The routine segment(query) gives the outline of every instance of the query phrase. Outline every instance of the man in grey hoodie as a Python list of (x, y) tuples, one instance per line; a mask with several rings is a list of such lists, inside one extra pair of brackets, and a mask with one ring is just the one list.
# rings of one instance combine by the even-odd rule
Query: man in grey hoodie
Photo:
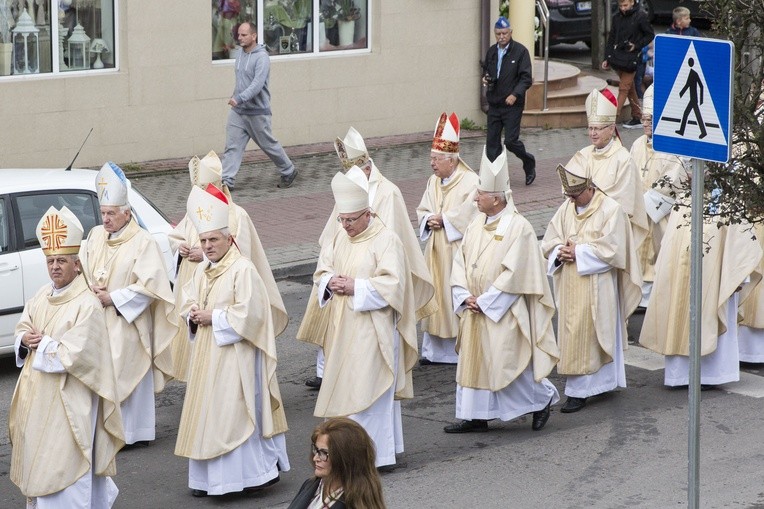
[(223, 156), (222, 180), (229, 188), (233, 188), (235, 176), (239, 170), (246, 145), (251, 138), (279, 169), (281, 176), (278, 188), (287, 188), (292, 185), (298, 172), (278, 141), (272, 135), (269, 83), (270, 61), (265, 45), (257, 44), (256, 26), (250, 22), (243, 22), (238, 29), (238, 43), (240, 47), (235, 57), (235, 91), (227, 103), (231, 106), (226, 129), (226, 147)]

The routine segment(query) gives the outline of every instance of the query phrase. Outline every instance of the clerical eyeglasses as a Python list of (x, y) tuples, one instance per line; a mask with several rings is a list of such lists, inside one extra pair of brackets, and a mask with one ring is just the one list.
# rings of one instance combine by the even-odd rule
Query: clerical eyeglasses
[(320, 461), (327, 461), (329, 457), (329, 451), (325, 449), (318, 449), (315, 444), (312, 444), (311, 447), (312, 454), (313, 456), (317, 456)]
[(350, 226), (363, 216), (367, 212), (365, 211), (361, 213), (361, 214), (354, 218), (343, 218), (339, 216), (338, 215), (336, 219), (336, 221), (344, 226), (345, 225)]

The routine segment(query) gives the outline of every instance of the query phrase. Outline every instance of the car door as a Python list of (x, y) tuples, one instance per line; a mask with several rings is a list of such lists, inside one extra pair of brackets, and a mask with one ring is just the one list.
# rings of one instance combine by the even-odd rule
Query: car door
[(5, 353), (12, 350), (14, 340), (13, 333), (19, 314), (23, 310), (24, 300), (23, 282), (20, 256), (14, 245), (11, 210), (9, 204), (10, 199), (3, 195), (0, 199), (0, 289), (0, 342), (0, 353)]

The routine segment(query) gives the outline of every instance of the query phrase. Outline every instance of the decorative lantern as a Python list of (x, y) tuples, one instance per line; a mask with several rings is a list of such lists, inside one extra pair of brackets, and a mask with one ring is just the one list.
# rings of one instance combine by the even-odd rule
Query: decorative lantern
[(68, 40), (68, 51), (69, 61), (68, 65), (70, 70), (82, 70), (90, 68), (90, 39), (85, 32), (84, 28), (78, 23), (75, 27), (72, 34)]
[(100, 38), (93, 38), (90, 48), (92, 53), (96, 54), (96, 58), (92, 66), (93, 69), (100, 69), (104, 68), (104, 64), (100, 56), (104, 53), (108, 53), (109, 49), (104, 39)]
[(39, 41), (38, 30), (35, 25), (33, 20), (25, 8), (17, 22), (16, 27), (12, 30), (13, 36), (13, 74), (24, 74), (39, 73)]

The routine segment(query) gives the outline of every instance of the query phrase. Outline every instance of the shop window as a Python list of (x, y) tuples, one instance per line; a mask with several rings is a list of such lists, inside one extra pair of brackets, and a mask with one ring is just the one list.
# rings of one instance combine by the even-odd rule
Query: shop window
[(241, 22), (252, 21), (258, 28), (258, 42), (264, 45), (271, 56), (310, 55), (347, 50), (365, 50), (369, 48), (368, 37), (368, 16), (370, 0), (214, 0), (212, 10), (212, 60), (235, 58), (235, 35)]
[(52, 74), (115, 68), (115, 0), (0, 0), (0, 76), (19, 75)]

